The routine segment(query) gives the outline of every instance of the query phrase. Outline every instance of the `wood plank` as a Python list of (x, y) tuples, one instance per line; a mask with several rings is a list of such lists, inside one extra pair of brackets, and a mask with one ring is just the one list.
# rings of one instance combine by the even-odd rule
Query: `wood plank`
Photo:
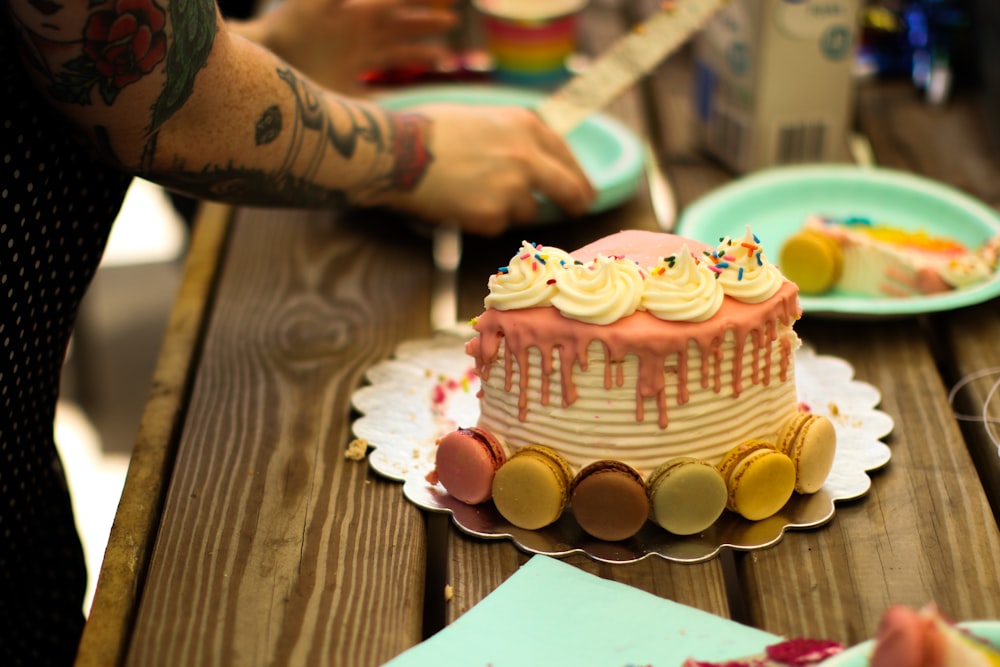
[(954, 419), (946, 408), (946, 392), (924, 334), (912, 321), (833, 324), (805, 319), (799, 327), (800, 335), (821, 353), (842, 357), (854, 366), (857, 378), (879, 388), (883, 396), (882, 409), (895, 420), (895, 430), (887, 440), (893, 453), (888, 467), (874, 474), (870, 493), (854, 502), (839, 503), (833, 522), (816, 530), (789, 533), (777, 547), (743, 558), (740, 565), (753, 625), (778, 634), (828, 638), (854, 644), (873, 635), (884, 608), (894, 603), (918, 605), (934, 601), (947, 613), (960, 621), (1000, 615), (1000, 597), (982, 592), (1000, 590), (1000, 566), (994, 558), (1000, 537), (981, 489), (974, 482), (975, 472)]
[(417, 508), (400, 501), (400, 485), (373, 476), (366, 464), (346, 460), (351, 394), (369, 365), (389, 355), (399, 340), (428, 334), (429, 245), (426, 239), (369, 215), (335, 224), (328, 212), (242, 211), (236, 220), (213, 311), (142, 602), (128, 665), (164, 665), (379, 664), (421, 640), (425, 553), (424, 523)]
[[(859, 96), (859, 119), (871, 139), (879, 164), (914, 170), (953, 186), (1000, 210), (1000, 160), (995, 145), (988, 141), (981, 97), (975, 89), (961, 89), (944, 107), (936, 108), (914, 102), (913, 90), (905, 81), (896, 84), (864, 87)], [(981, 373), (1000, 365), (995, 344), (1000, 332), (995, 299), (982, 305), (932, 316), (937, 359), (949, 389), (967, 375)], [(995, 514), (1000, 514), (1000, 467), (996, 447), (983, 423), (979, 421), (959, 423)], [(958, 395), (957, 406), (960, 412), (980, 414), (992, 384), (991, 376), (986, 376)]]
[(110, 534), (88, 619), (75, 662), (79, 667), (105, 667), (121, 664), (132, 629), (161, 515), (163, 500), (190, 391), (190, 375), (198, 357), (202, 334), (215, 284), (218, 262), (228, 232), (231, 212), (228, 207), (206, 204), (201, 209), (187, 255), (184, 271), (152, 380), (150, 396), (141, 420), (120, 502)]
[(1000, 379), (1000, 351), (996, 343), (1000, 338), (1000, 315), (997, 311), (997, 299), (981, 305), (964, 309), (935, 318), (935, 324), (939, 327), (942, 340), (941, 350), (945, 354), (946, 381), (949, 389), (957, 389), (954, 406), (957, 413), (966, 416), (959, 423), (993, 511), (994, 518), (1000, 517), (1000, 454), (996, 443), (1000, 438), (1000, 429), (993, 420), (1000, 420), (1000, 396), (993, 390)]

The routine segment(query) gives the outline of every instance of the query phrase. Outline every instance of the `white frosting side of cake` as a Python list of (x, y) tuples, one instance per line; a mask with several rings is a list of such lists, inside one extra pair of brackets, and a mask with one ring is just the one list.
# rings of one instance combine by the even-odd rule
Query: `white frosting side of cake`
[[(588, 369), (572, 369), (577, 398), (566, 405), (559, 380), (561, 369), (556, 358), (544, 389), (541, 354), (536, 348), (529, 352), (526, 413), (519, 419), (520, 371), (516, 363), (511, 378), (512, 392), (505, 389), (505, 358), (502, 351), (483, 385), (480, 426), (500, 436), (511, 452), (529, 444), (543, 444), (559, 450), (576, 470), (597, 459), (610, 458), (627, 462), (644, 475), (672, 456), (694, 456), (716, 464), (727, 450), (748, 438), (775, 437), (783, 423), (796, 412), (798, 404), (792, 367), (782, 380), (778, 373), (785, 352), (782, 343), (772, 344), (769, 354), (750, 345), (743, 346), (742, 389), (737, 395), (732, 382), (735, 350), (734, 335), (729, 334), (720, 349), (722, 361), (717, 367), (710, 362), (705, 376), (699, 347), (693, 341), (688, 347), (686, 403), (679, 400), (678, 361), (676, 355), (665, 364), (667, 428), (660, 427), (657, 402), (653, 396), (637, 402), (638, 358), (629, 354), (621, 364), (606, 365), (603, 346), (595, 340), (588, 348)], [(778, 334), (794, 351), (801, 343), (791, 327), (781, 325)]]

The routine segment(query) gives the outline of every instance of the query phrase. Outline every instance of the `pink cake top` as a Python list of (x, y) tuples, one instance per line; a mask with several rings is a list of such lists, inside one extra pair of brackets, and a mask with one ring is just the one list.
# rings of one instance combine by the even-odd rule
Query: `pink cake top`
[(573, 258), (586, 262), (599, 255), (612, 256), (619, 255), (636, 262), (643, 267), (655, 266), (662, 257), (676, 255), (686, 246), (690, 252), (699, 255), (712, 250), (711, 246), (699, 241), (675, 235), (641, 230), (625, 230), (599, 239), (570, 253)]

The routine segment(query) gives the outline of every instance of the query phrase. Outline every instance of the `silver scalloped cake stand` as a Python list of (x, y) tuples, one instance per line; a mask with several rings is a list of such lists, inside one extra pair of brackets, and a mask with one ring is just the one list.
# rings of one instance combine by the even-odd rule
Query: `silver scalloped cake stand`
[(686, 537), (674, 536), (650, 522), (634, 537), (617, 543), (592, 539), (578, 527), (568, 510), (559, 521), (544, 529), (529, 532), (507, 523), (490, 502), (472, 506), (453, 500), (440, 485), (430, 485), (424, 477), (433, 467), (436, 439), (459, 426), (475, 425), (478, 415), (478, 379), (473, 376), (471, 359), (464, 353), (464, 344), (474, 333), (468, 326), (456, 326), (453, 330), (400, 345), (393, 358), (372, 366), (365, 376), (370, 384), (354, 392), (352, 403), (362, 416), (353, 423), (354, 434), (371, 445), (370, 466), (384, 477), (403, 482), (403, 492), (410, 502), (428, 511), (449, 512), (458, 528), (473, 536), (489, 539), (508, 539), (525, 552), (561, 557), (579, 552), (610, 564), (633, 562), (653, 555), (680, 562), (697, 562), (713, 558), (725, 547), (747, 551), (769, 547), (779, 542), (786, 530), (814, 528), (833, 519), (836, 501), (856, 499), (866, 494), (871, 482), (867, 473), (889, 463), (891, 450), (881, 440), (893, 430), (893, 420), (876, 408), (882, 397), (875, 387), (853, 379), (854, 370), (844, 359), (817, 355), (806, 345), (796, 353), (796, 381), (800, 402), (833, 420), (839, 441), (832, 471), (822, 490), (809, 496), (795, 495), (777, 515), (752, 523), (728, 511), (704, 534)]

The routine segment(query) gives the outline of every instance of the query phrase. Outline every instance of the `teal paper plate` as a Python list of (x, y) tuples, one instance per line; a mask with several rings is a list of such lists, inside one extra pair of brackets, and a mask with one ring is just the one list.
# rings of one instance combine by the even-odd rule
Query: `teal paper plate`
[[(643, 167), (642, 144), (635, 134), (621, 123), (603, 113), (594, 113), (568, 134), (567, 140), (581, 166), (597, 191), (597, 197), (590, 209), (590, 213), (605, 211), (627, 201), (636, 191)], [(379, 96), (378, 101), (382, 106), (395, 110), (407, 108), (421, 104), (440, 103), (457, 103), (487, 105), (535, 106), (544, 98), (543, 94), (534, 91), (500, 86), (453, 85), (418, 87)], [(550, 201), (542, 200), (538, 222), (553, 222), (564, 217)]]
[[(821, 663), (820, 667), (869, 667), (869, 659), (874, 646), (874, 640), (869, 640), (848, 649)], [(956, 624), (961, 627), (996, 646), (1000, 646), (1000, 621), (971, 621)]]
[[(971, 247), (976, 247), (1000, 232), (1000, 215), (980, 201), (941, 183), (900, 171), (871, 167), (817, 165), (768, 169), (736, 180), (702, 197), (685, 210), (678, 223), (677, 233), (715, 245), (722, 236), (743, 236), (747, 224), (759, 236), (769, 257), (775, 262), (785, 238), (800, 229), (807, 215), (859, 216), (908, 230), (923, 230), (930, 234), (949, 236)], [(830, 317), (855, 318), (898, 317), (965, 307), (1000, 296), (1000, 277), (1000, 272), (983, 283), (942, 294), (906, 298), (868, 297), (834, 291), (821, 295), (799, 296), (804, 314)]]

